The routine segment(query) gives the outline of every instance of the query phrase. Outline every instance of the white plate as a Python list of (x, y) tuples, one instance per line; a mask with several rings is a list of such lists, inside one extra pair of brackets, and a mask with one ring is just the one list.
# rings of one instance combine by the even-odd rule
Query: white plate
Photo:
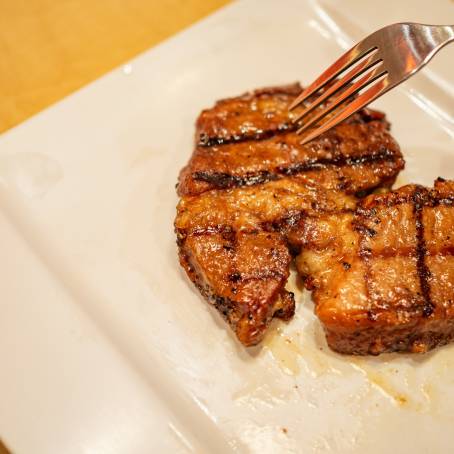
[[(452, 442), (454, 345), (423, 356), (389, 355), (376, 358), (346, 358), (328, 351), (310, 300), (299, 292), (296, 317), (287, 325), (276, 322), (262, 347), (248, 352), (238, 344), (216, 312), (202, 301), (178, 266), (172, 225), (177, 199), (174, 189), (178, 171), (192, 153), (193, 123), (200, 110), (222, 97), (238, 94), (250, 88), (298, 80), (308, 82), (335, 58), (344, 46), (367, 30), (398, 18), (391, 11), (396, 2), (333, 1), (328, 2), (252, 0), (236, 3), (145, 54), (0, 137), (0, 236), (1, 240), (0, 321), (0, 435), (16, 453), (55, 453), (246, 452), (421, 453), (450, 452)], [(439, 175), (454, 178), (454, 102), (452, 80), (453, 49), (446, 49), (429, 71), (384, 98), (378, 105), (386, 111), (407, 159), (407, 168), (398, 181), (430, 183)], [(448, 0), (431, 2), (400, 1), (401, 18), (436, 23), (452, 15), (454, 4)]]

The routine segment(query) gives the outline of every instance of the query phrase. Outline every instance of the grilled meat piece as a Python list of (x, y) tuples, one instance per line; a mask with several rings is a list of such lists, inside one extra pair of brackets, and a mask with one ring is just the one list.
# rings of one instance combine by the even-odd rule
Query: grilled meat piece
[(255, 345), (262, 339), (272, 318), (279, 317), (288, 320), (294, 313), (294, 296), (285, 290), (292, 253), (297, 253), (306, 239), (301, 234), (306, 219), (316, 216), (348, 213), (354, 209), (356, 200), (352, 194), (391, 184), (404, 164), (398, 145), (388, 132), (389, 126), (381, 113), (363, 110), (344, 123), (310, 143), (302, 146), (286, 109), (302, 88), (296, 85), (259, 90), (239, 97), (219, 101), (214, 108), (202, 112), (197, 122), (195, 151), (188, 164), (180, 174), (178, 192), (181, 197), (175, 222), (181, 264), (200, 291), (223, 315), (244, 345)]
[[(269, 323), (274, 316), (288, 320), (294, 313), (294, 295), (285, 290), (291, 259), (288, 240), (293, 232), (298, 232), (308, 216), (329, 213), (351, 212), (355, 206), (355, 198), (339, 192), (310, 188), (294, 178), (289, 177), (257, 186), (209, 191), (199, 195), (183, 197), (178, 206), (178, 212), (175, 224), (180, 252), (180, 262), (203, 295), (210, 300), (223, 315), (235, 331), (240, 341), (245, 345), (256, 345), (262, 338)], [(297, 238), (292, 244), (298, 248)]]
[(380, 112), (364, 109), (340, 125), (307, 144), (301, 145), (301, 138), (295, 132), (296, 126), (291, 123), (291, 113), (287, 113), (288, 106), (301, 90), (299, 83), (289, 86), (258, 90), (239, 97), (220, 101), (211, 109), (203, 111), (197, 121), (194, 152), (188, 164), (180, 174), (178, 190), (180, 196), (199, 194), (208, 190), (255, 185), (289, 176), (297, 176), (308, 185), (356, 193), (393, 182), (397, 174), (405, 165), (398, 145), (389, 133), (389, 124)]
[(316, 306), (316, 313), (324, 326), (328, 343), (337, 352), (352, 354), (379, 354), (385, 352), (424, 352), (454, 340), (454, 182), (438, 179), (432, 189), (416, 185), (409, 185), (384, 195), (371, 195), (360, 201), (353, 213), (322, 216), (307, 221), (301, 234), (303, 250), (297, 260), (298, 271), (306, 278), (306, 287), (313, 290), (312, 296)]

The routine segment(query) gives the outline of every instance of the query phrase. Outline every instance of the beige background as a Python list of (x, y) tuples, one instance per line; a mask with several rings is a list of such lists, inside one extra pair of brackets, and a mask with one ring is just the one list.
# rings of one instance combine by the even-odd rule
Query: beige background
[[(141, 52), (154, 45), (229, 2), (228, 0), (17, 0), (0, 0), (0, 132), (7, 130), (77, 89)], [(0, 454), (7, 454), (7, 450), (0, 441)]]
[(228, 0), (18, 0), (0, 0), (0, 132), (5, 131), (118, 65), (173, 34), (228, 2)]

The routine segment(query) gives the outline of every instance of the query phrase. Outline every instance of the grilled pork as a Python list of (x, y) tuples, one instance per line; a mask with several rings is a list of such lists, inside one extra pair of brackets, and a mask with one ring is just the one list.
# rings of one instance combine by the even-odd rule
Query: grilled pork
[(309, 188), (295, 178), (290, 177), (250, 187), (206, 191), (200, 195), (183, 197), (178, 206), (178, 213), (175, 224), (180, 252), (180, 262), (203, 295), (222, 313), (244, 345), (254, 345), (261, 340), (272, 317), (278, 317), (287, 320), (294, 314), (294, 295), (285, 290), (291, 259), (288, 238), (292, 237), (294, 246), (298, 246), (297, 233), (307, 216), (350, 211), (355, 207), (355, 198), (340, 192)]
[(371, 195), (360, 201), (353, 212), (339, 215), (324, 215), (308, 220), (301, 235), (302, 251), (297, 260), (298, 271), (306, 278), (306, 286), (313, 291), (312, 296), (316, 306), (316, 313), (324, 326), (329, 346), (338, 352), (353, 354), (379, 354), (385, 352), (425, 352), (437, 346), (450, 342), (454, 337), (454, 183), (438, 179), (433, 189), (415, 185), (409, 185), (384, 195)]
[(362, 110), (345, 122), (306, 145), (301, 145), (287, 108), (301, 90), (299, 84), (259, 90), (239, 97), (220, 101), (212, 108), (202, 112), (197, 122), (195, 150), (188, 164), (180, 173), (178, 191), (180, 196), (175, 223), (181, 265), (202, 294), (219, 310), (245, 346), (255, 345), (262, 339), (272, 318), (277, 317), (287, 320), (294, 314), (294, 297), (285, 288), (292, 256), (306, 243), (305, 224), (322, 216), (346, 216), (354, 210), (356, 201), (354, 195), (368, 192), (377, 187), (391, 185), (404, 164), (398, 145), (389, 133), (389, 126), (383, 114), (370, 110)]
[(203, 110), (196, 123), (195, 149), (189, 162), (180, 174), (178, 192), (180, 196), (201, 194), (207, 190), (259, 185), (269, 181), (295, 176), (308, 186), (357, 193), (392, 183), (404, 164), (399, 147), (389, 132), (389, 124), (382, 113), (365, 108), (344, 122), (308, 144), (300, 145), (301, 137), (295, 134), (296, 127), (291, 121), (291, 117), (299, 112), (289, 113), (286, 109), (301, 90), (299, 83), (288, 86), (257, 90), (239, 97), (218, 101), (212, 109)]

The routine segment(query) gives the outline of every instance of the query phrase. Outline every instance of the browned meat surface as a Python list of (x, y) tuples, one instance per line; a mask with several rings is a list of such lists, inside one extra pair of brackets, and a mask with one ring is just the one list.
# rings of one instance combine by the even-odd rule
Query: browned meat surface
[[(355, 205), (355, 198), (339, 192), (308, 188), (296, 179), (288, 178), (262, 184), (258, 186), (208, 191), (200, 195), (183, 197), (178, 206), (178, 213), (175, 223), (180, 251), (180, 262), (203, 295), (213, 303), (228, 321), (244, 345), (254, 345), (261, 340), (273, 315), (288, 320), (294, 313), (294, 296), (285, 290), (291, 258), (288, 239), (293, 231), (298, 231), (305, 218), (313, 214), (351, 211)], [(292, 243), (298, 248), (298, 239)]]
[(255, 345), (262, 339), (272, 318), (279, 317), (288, 320), (294, 313), (294, 296), (285, 290), (292, 253), (297, 253), (306, 240), (305, 223), (322, 216), (345, 216), (354, 209), (356, 200), (352, 194), (391, 184), (404, 164), (398, 145), (388, 132), (389, 126), (381, 113), (364, 110), (316, 140), (302, 147), (286, 108), (302, 88), (298, 85), (259, 90), (236, 98), (219, 101), (213, 108), (202, 112), (197, 122), (195, 150), (188, 164), (180, 174), (178, 190), (180, 197), (175, 224), (181, 264), (200, 291), (223, 315), (244, 345)]
[(389, 124), (381, 113), (367, 109), (356, 114), (345, 122), (306, 145), (301, 144), (287, 108), (301, 88), (298, 83), (290, 86), (264, 89), (235, 98), (219, 101), (214, 108), (202, 112), (197, 122), (194, 152), (189, 162), (180, 175), (178, 191), (181, 196), (199, 194), (207, 190), (255, 185), (289, 176), (297, 176), (306, 184), (355, 193), (369, 190), (386, 182), (392, 182), (403, 167), (404, 162), (398, 145), (389, 133)]
[(354, 212), (340, 215), (325, 215), (309, 220), (301, 233), (303, 249), (297, 260), (298, 271), (306, 278), (306, 287), (312, 289), (317, 315), (324, 326), (330, 347), (339, 352), (353, 354), (379, 354), (385, 352), (425, 352), (454, 339), (454, 183), (438, 179), (433, 190), (417, 185), (409, 185), (383, 195), (371, 195), (359, 202)]

